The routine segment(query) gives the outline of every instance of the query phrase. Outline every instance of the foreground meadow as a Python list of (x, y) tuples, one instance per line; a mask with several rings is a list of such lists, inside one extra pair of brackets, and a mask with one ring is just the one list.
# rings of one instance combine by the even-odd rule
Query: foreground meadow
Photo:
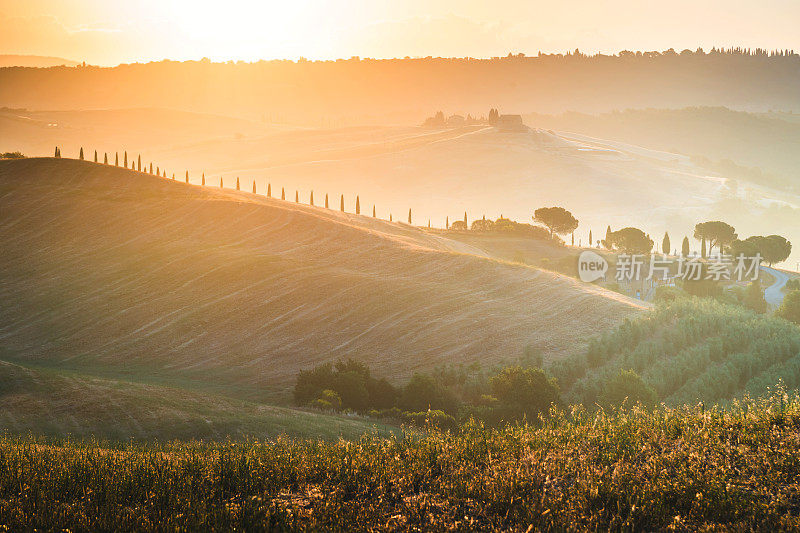
[(279, 439), (268, 442), (193, 443), (106, 445), (96, 442), (60, 442), (14, 437), (0, 438), (0, 522), (10, 530), (309, 530), (528, 530), (599, 529), (693, 530), (697, 529), (766, 530), (800, 528), (800, 396), (778, 390), (765, 399), (734, 402), (726, 411), (702, 407), (638, 409), (590, 413), (581, 408), (554, 411), (536, 424), (493, 430), (469, 423), (452, 433), (419, 432), (388, 438), (370, 434), (353, 443)]

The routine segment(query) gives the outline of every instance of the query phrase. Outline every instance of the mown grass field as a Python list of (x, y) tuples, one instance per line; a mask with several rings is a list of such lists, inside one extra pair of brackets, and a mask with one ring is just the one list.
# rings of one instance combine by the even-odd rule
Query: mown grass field
[(10, 530), (126, 531), (199, 530), (395, 530), (399, 531), (550, 530), (796, 530), (800, 525), (800, 397), (777, 390), (765, 399), (733, 403), (726, 411), (693, 407), (589, 413), (582, 409), (553, 412), (549, 418), (533, 426), (489, 430), (469, 424), (454, 433), (421, 433), (385, 438), (370, 434), (355, 442), (277, 439), (269, 442), (185, 443), (113, 446), (7, 437), (0, 439), (0, 522)]

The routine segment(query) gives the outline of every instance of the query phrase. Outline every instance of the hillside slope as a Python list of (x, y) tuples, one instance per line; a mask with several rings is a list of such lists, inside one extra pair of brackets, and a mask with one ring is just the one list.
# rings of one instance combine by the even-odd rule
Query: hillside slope
[(614, 324), (637, 310), (634, 301), (548, 272), (469, 255), (469, 247), (409, 226), (212, 187), (202, 188), (110, 166), (65, 159), (30, 159), (0, 162), (0, 302), (0, 359), (70, 368), (85, 372), (191, 380), (205, 384), (234, 385), (248, 391), (279, 390), (290, 384), (299, 369), (338, 358), (354, 357), (368, 363), (377, 374), (400, 380), (415, 370), (452, 362), (489, 362), (518, 357), (526, 343), (542, 348), (546, 358), (558, 357), (584, 344), (587, 337)]

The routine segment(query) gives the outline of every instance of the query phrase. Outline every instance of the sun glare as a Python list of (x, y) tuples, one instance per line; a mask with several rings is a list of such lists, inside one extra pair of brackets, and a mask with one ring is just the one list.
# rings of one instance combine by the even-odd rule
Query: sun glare
[(297, 43), (303, 43), (303, 50), (324, 50), (327, 37), (316, 23), (334, 10), (330, 5), (303, 0), (288, 2), (257, 2), (234, 0), (223, 3), (199, 3), (189, 0), (179, 0), (159, 6), (163, 19), (173, 26), (176, 32), (186, 43), (188, 56), (192, 56), (192, 47), (213, 59), (231, 59), (254, 60), (265, 58), (298, 57), (302, 52)]

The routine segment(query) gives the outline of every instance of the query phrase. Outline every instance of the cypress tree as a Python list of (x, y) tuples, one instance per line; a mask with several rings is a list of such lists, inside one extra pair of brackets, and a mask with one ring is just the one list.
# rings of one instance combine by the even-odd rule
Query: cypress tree
[(220, 183), (219, 187), (222, 188), (223, 188), (223, 179), (224, 178), (220, 177)]
[(94, 162), (97, 163), (98, 161), (98, 154), (96, 149), (94, 152)]
[(79, 156), (79, 160), (84, 160), (84, 152), (82, 147), (81, 146)]
[(325, 199), (325, 208), (327, 209), (329, 208), (329, 204), (328, 195), (326, 192)]
[(156, 171), (155, 175), (158, 176), (162, 175), (161, 174), (161, 172), (159, 167), (156, 167)]
[(590, 249), (592, 246), (593, 248), (593, 239), (592, 232), (590, 229), (589, 234), (589, 241), (588, 241)]
[(449, 229), (449, 216), (447, 216), (446, 219), (446, 229)]
[(141, 155), (138, 155), (137, 162), (137, 171), (141, 172)]
[(256, 183), (255, 178), (253, 181), (252, 188), (252, 192), (253, 194), (257, 194)]
[(164, 171), (166, 170), (162, 171), (162, 174), (165, 179), (166, 177), (166, 171)]
[(357, 215), (360, 215), (360, 200), (358, 194), (357, 196), (355, 210)]
[(173, 181), (177, 178), (175, 178), (175, 174), (173, 171), (171, 178)]
[(394, 221), (392, 219), (392, 215), (390, 212), (389, 216), (389, 220), (390, 222)]
[(468, 224), (467, 213), (465, 210), (464, 217), (464, 223), (468, 230)]
[(688, 256), (690, 252), (690, 245), (688, 237), (684, 237), (683, 241), (682, 242), (682, 247), (681, 252), (683, 257), (688, 257)]
[(59, 150), (57, 146), (56, 145), (54, 152), (54, 158), (58, 158), (59, 156)]
[(310, 205), (313, 206), (314, 206), (314, 202), (313, 189), (310, 193)]
[(285, 190), (282, 186), (281, 195), (281, 200), (285, 200)]
[(612, 249), (612, 231), (609, 224), (607, 228), (604, 246), (608, 249)]
[(205, 186), (205, 180), (204, 173), (203, 171), (201, 178), (201, 186)]
[(108, 157), (106, 152), (104, 155), (104, 164), (107, 165), (108, 165)]
[(124, 168), (127, 168), (128, 161), (127, 156), (127, 151), (124, 151), (124, 163), (123, 161)]
[(343, 213), (345, 210), (344, 199), (343, 195), (341, 195), (340, 205), (340, 209)]
[(150, 162), (149, 167), (149, 173), (152, 174), (153, 174), (153, 166), (152, 162)]
[(409, 209), (408, 218), (408, 224), (411, 225), (412, 223), (411, 209)]
[(431, 226), (430, 219), (428, 221), (428, 228), (430, 229)]
[(118, 152), (116, 152), (115, 155), (115, 166), (118, 167), (119, 165), (119, 161)]
[(268, 183), (267, 193), (267, 197), (270, 198), (271, 198), (271, 184)]
[(298, 203), (299, 203), (299, 190), (296, 190), (296, 197), (295, 202)]
[(376, 218), (376, 209), (375, 205), (373, 205), (373, 209), (372, 214), (373, 218)]
[(665, 232), (665, 235), (662, 242), (662, 253), (667, 256), (670, 252), (671, 247), (670, 244), (670, 239), (668, 233), (669, 232)]
[(239, 191), (240, 189), (240, 181), (238, 176), (237, 175), (236, 182), (236, 190)]

